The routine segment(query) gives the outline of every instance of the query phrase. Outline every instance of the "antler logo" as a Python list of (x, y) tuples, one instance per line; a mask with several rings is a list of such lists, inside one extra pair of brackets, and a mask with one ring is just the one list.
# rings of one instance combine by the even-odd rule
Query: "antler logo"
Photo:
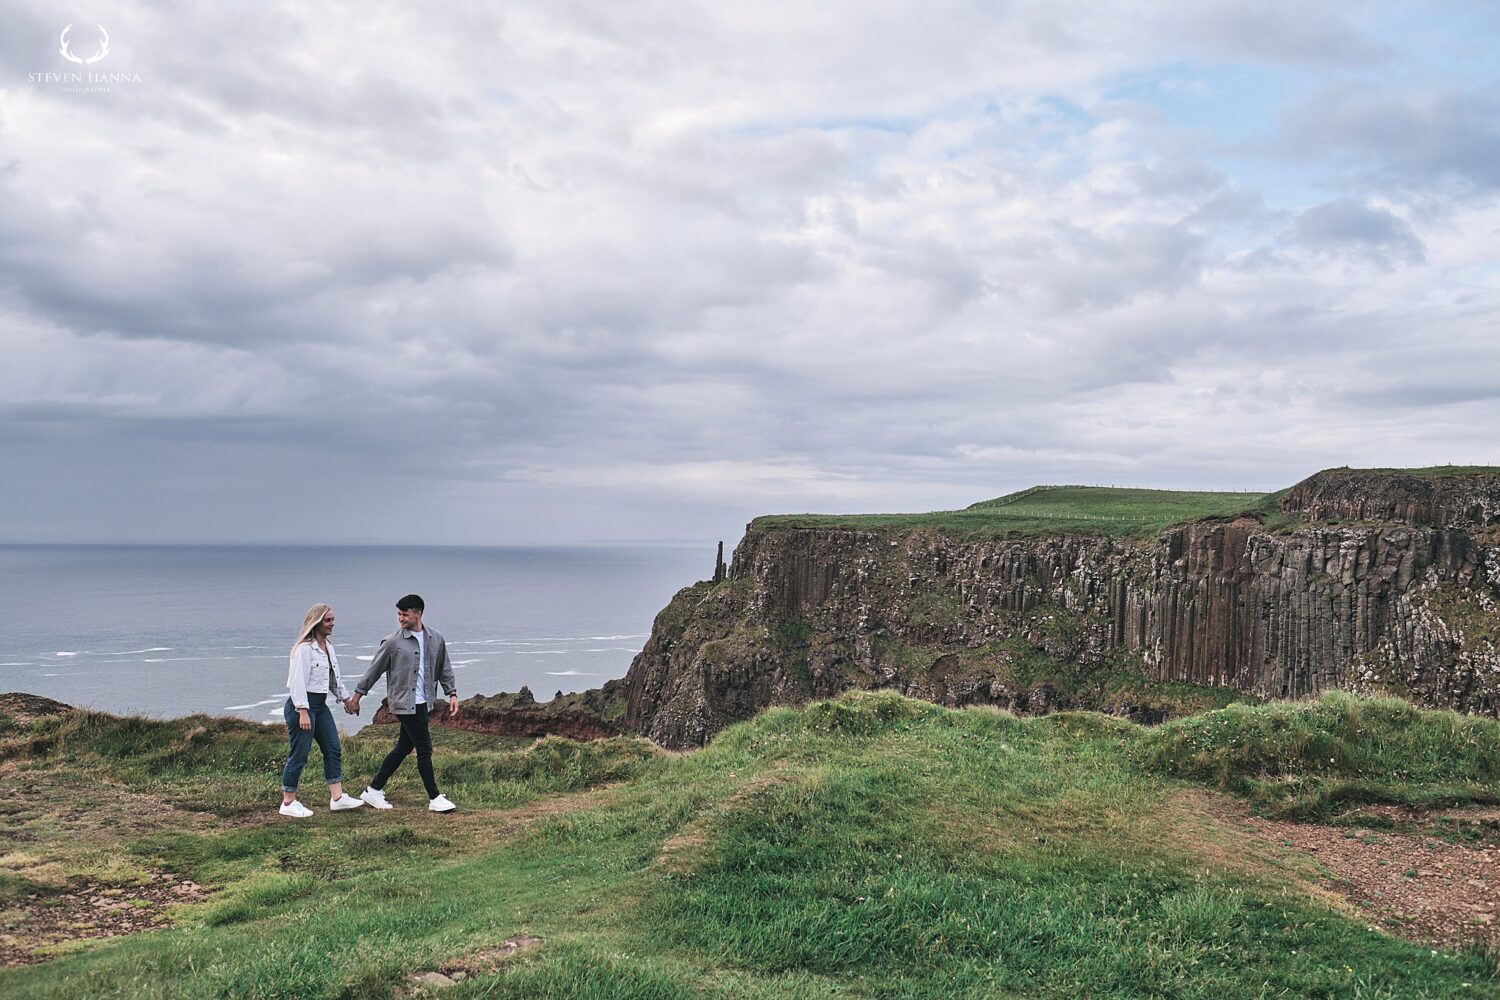
[(99, 34), (98, 51), (93, 55), (85, 58), (74, 54), (71, 50), (69, 36), (74, 27), (71, 23), (61, 31), (59, 51), (64, 58), (74, 63), (91, 65), (104, 59), (110, 53), (110, 45), (108, 33), (104, 27), (96, 24)]

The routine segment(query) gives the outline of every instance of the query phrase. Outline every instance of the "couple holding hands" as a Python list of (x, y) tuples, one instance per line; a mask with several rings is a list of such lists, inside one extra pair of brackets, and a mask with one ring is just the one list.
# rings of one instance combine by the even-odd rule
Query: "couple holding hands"
[[(295, 793), (312, 744), (315, 740), (322, 751), (324, 775), (329, 787), (331, 812), (369, 806), (378, 809), (392, 809), (383, 792), (388, 779), (415, 748), (418, 769), (429, 799), (430, 812), (451, 812), (456, 806), (439, 791), (432, 766), (432, 745), (428, 722), (429, 705), (436, 703), (439, 683), (448, 697), (450, 717), (459, 713), (456, 687), (443, 636), (423, 624), (424, 601), (413, 593), (396, 602), (399, 629), (383, 640), (367, 671), (350, 695), (340, 678), (336, 654), (329, 638), (336, 620), (330, 606), (315, 604), (307, 613), (299, 637), (290, 654), (287, 700), (283, 708), (290, 741), (290, 753), (282, 773), (283, 802), (280, 814), (303, 819), (314, 812), (299, 802)], [(361, 699), (382, 674), (386, 675), (388, 706), (400, 724), (400, 736), (366, 789), (357, 799), (343, 791), (339, 735), (328, 702), (330, 694), (340, 699), (347, 714), (358, 714)]]

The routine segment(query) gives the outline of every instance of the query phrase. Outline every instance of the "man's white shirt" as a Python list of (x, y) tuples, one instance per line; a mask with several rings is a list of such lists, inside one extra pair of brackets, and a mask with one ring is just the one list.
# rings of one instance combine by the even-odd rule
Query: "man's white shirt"
[(419, 657), (417, 666), (415, 699), (414, 704), (418, 705), (426, 704), (427, 700), (425, 696), (425, 627), (421, 630), (413, 633), (419, 644)]

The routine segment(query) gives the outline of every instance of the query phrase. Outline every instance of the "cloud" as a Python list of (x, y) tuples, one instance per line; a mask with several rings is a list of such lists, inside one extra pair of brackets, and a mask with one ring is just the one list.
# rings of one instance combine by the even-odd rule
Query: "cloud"
[(1274, 63), (1325, 66), (1331, 63), (1367, 64), (1387, 62), (1395, 56), (1393, 49), (1334, 11), (1285, 0), (1251, 4), (1213, 0), (1172, 9), (1171, 14), (1175, 29), (1186, 40), (1218, 53), (1242, 58), (1263, 59)]
[(1406, 222), (1389, 210), (1350, 199), (1339, 199), (1309, 208), (1298, 215), (1294, 223), (1293, 238), (1298, 245), (1316, 253), (1347, 256), (1368, 261), (1388, 269), (1397, 265), (1421, 263), (1425, 257), (1423, 245)]
[[(1401, 353), (1416, 329), (1443, 329), (1464, 369), (1487, 373), (1495, 308), (1493, 143), (1500, 112), (1480, 88), (1391, 46), (1381, 26), (1290, 3), (952, 4), (850, 3), (813, 5), (519, 3), (462, 12), (338, 5), (182, 9), (126, 4), (109, 12), (113, 64), (143, 78), (107, 94), (68, 94), (23, 80), (56, 56), (53, 8), (23, 2), (0, 54), (0, 339), (11, 374), (0, 390), (0, 456), (29, 471), (30, 492), (0, 505), (0, 537), (287, 538), (314, 522), (323, 540), (564, 541), (608, 519), (619, 536), (719, 532), (765, 510), (955, 506), (1039, 481), (1090, 481), (1099, 474), (1181, 485), (1276, 485), (1366, 446), (1364, 384), (1398, 401), (1418, 429), (1440, 409), (1442, 374)], [(1230, 142), (1231, 125), (1183, 108), (1208, 93), (1232, 116), (1236, 67), (1277, 85), (1293, 115), (1276, 144)], [(1194, 81), (1154, 105), (1122, 98), (1123, 81)], [(325, 468), (331, 485), (314, 496), (284, 493), (288, 468)], [(1400, 95), (1350, 82), (1368, 72), (1412, 81)], [(1481, 414), (1491, 402), (1461, 386), (1454, 393)]]
[(1308, 98), (1289, 121), (1281, 141), (1287, 150), (1304, 157), (1330, 159), (1355, 178), (1364, 177), (1401, 189), (1492, 193), (1500, 188), (1500, 103), (1485, 89), (1457, 91), (1429, 85), (1414, 92), (1377, 85), (1361, 87), (1345, 86), (1323, 91)]

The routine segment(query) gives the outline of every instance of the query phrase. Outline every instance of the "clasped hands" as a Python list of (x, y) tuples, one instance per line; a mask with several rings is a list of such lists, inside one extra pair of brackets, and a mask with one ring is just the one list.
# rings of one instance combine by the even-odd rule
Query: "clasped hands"
[[(343, 706), (347, 714), (358, 715), (362, 697), (360, 693), (356, 693), (343, 701)], [(450, 695), (448, 700), (449, 718), (456, 718), (459, 713), (459, 703), (456, 695)]]

